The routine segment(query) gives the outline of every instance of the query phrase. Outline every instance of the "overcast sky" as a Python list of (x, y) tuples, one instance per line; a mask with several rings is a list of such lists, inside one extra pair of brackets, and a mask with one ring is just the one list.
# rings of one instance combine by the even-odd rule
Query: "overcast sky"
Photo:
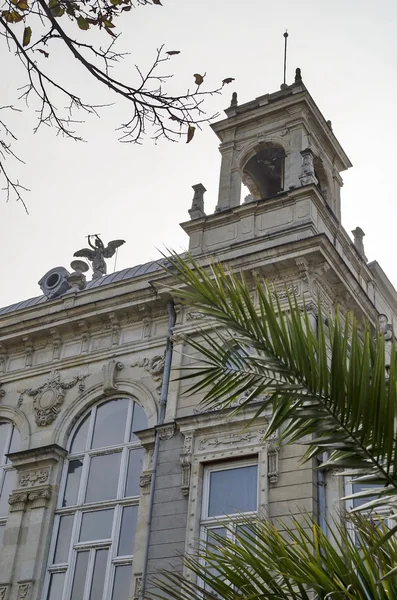
[[(235, 82), (207, 102), (208, 113), (221, 111), (229, 105), (232, 92), (237, 90), (240, 103), (278, 89), (282, 82), (284, 29), (289, 31), (288, 83), (293, 81), (295, 67), (301, 67), (304, 82), (326, 119), (332, 119), (334, 132), (353, 164), (353, 168), (343, 174), (342, 207), (343, 226), (349, 231), (358, 225), (365, 231), (365, 249), (369, 260), (377, 259), (393, 283), (397, 286), (397, 269), (394, 246), (397, 212), (395, 183), (397, 124), (395, 116), (397, 59), (397, 4), (395, 0), (299, 0), (268, 1), (263, 0), (163, 0), (164, 7), (146, 6), (125, 14), (121, 47), (131, 52), (121, 71), (125, 79), (134, 77), (133, 64), (148, 65), (158, 46), (164, 42), (169, 49), (182, 51), (166, 65), (175, 72), (173, 88), (184, 90), (196, 72), (207, 73), (207, 86), (216, 86), (224, 77), (235, 77)], [(100, 232), (105, 242), (119, 237), (127, 241), (118, 254), (117, 270), (158, 258), (157, 248), (186, 249), (188, 239), (178, 224), (187, 219), (193, 193), (191, 185), (201, 182), (207, 187), (206, 212), (211, 214), (216, 203), (220, 160), (217, 138), (208, 125), (189, 145), (162, 142), (155, 145), (147, 138), (142, 146), (119, 144), (115, 130), (125, 106), (103, 109), (100, 119), (92, 118), (80, 130), (89, 142), (81, 144), (55, 136), (55, 131), (43, 129), (34, 135), (35, 115), (27, 110), (13, 122), (19, 138), (17, 149), (27, 166), (18, 168), (18, 176), (31, 191), (25, 197), (30, 214), (26, 215), (21, 204), (0, 202), (0, 237), (2, 244), (0, 271), (0, 307), (40, 294), (37, 282), (50, 268), (60, 265), (69, 268), (73, 253), (86, 245), (85, 235)], [(88, 99), (101, 102), (106, 97), (71, 58), (54, 48), (48, 60), (52, 69), (62, 69), (62, 76)], [(16, 96), (15, 88), (23, 83), (23, 74), (15, 68), (15, 60), (2, 44), (0, 50), (4, 81), (0, 94), (0, 105), (9, 104)], [(109, 273), (114, 269), (112, 258), (109, 262)]]

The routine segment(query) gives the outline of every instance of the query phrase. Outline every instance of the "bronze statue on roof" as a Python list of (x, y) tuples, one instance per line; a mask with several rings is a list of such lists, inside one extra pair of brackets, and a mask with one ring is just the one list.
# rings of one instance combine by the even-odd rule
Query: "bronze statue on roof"
[[(74, 253), (74, 257), (84, 257), (90, 261), (93, 272), (93, 280), (101, 277), (107, 273), (107, 266), (105, 260), (107, 258), (111, 258), (115, 253), (118, 247), (119, 247), (126, 242), (123, 240), (116, 240), (110, 241), (106, 247), (100, 238), (98, 234), (96, 234), (87, 236), (90, 248), (84, 248)], [(91, 241), (91, 238), (94, 238), (94, 245)]]

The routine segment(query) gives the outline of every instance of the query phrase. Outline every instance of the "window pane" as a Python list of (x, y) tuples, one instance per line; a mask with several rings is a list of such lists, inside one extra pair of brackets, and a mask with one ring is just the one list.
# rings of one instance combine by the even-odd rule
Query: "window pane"
[(116, 498), (117, 494), (117, 490), (120, 468), (121, 452), (97, 456), (91, 458), (87, 488), (85, 502), (87, 503)]
[(48, 595), (48, 600), (61, 600), (62, 597), (63, 587), (65, 577), (65, 573), (55, 573), (51, 575), (49, 590)]
[(92, 581), (91, 586), (90, 600), (101, 600), (104, 592), (104, 584), (107, 564), (108, 550), (103, 549), (96, 552), (94, 567), (93, 577)]
[(131, 442), (138, 439), (134, 434), (134, 432), (146, 429), (148, 424), (146, 415), (142, 407), (138, 404), (134, 402), (134, 407), (132, 425), (131, 438)]
[(71, 454), (83, 451), (86, 449), (86, 443), (91, 413), (89, 413), (82, 422), (78, 428), (73, 438), (70, 450)]
[(4, 472), (3, 484), (0, 495), (0, 516), (4, 516), (8, 515), (9, 508), (8, 499), (11, 492), (15, 485), (16, 474), (15, 470), (9, 470)]
[(107, 509), (109, 510), (104, 510), (89, 512), (83, 514), (79, 541), (98, 540), (111, 538), (114, 509)]
[(129, 595), (129, 591), (131, 584), (132, 573), (132, 569), (131, 565), (125, 565), (116, 567), (113, 587), (112, 600), (128, 600)]
[(135, 496), (139, 495), (140, 491), (139, 483), (139, 479), (142, 472), (144, 449), (140, 447), (139, 449), (131, 450), (129, 454), (129, 458), (126, 485), (125, 496)]
[(5, 446), (11, 425), (9, 423), (1, 422), (0, 423), (0, 464), (3, 464), (5, 461), (2, 460), (4, 455), (8, 450)]
[(77, 558), (76, 563), (72, 589), (71, 600), (82, 600), (83, 596), (84, 589), (87, 571), (89, 552), (87, 551), (77, 553)]
[(68, 556), (74, 515), (65, 515), (60, 518), (60, 522), (58, 532), (56, 547), (54, 558), (54, 564), (65, 563), (68, 561)]
[[(379, 488), (380, 486), (376, 484), (372, 484), (352, 483), (352, 493), (355, 494), (365, 490), (366, 489), (370, 490), (372, 488)], [(353, 507), (356, 508), (368, 502), (375, 500), (379, 496), (375, 495), (358, 498), (353, 500)]]
[(5, 525), (0, 525), (0, 549), (1, 549), (3, 542), (4, 533), (5, 529)]
[[(207, 530), (207, 543), (209, 547), (210, 552), (215, 554), (219, 554), (217, 549), (221, 547), (222, 543), (220, 540), (214, 538), (213, 533), (226, 539), (226, 529), (222, 527), (216, 527)], [(221, 575), (218, 570), (214, 568), (208, 569), (214, 577)], [(204, 585), (204, 589), (211, 592), (216, 595), (216, 594), (207, 583)]]
[(92, 444), (92, 448), (99, 448), (124, 443), (124, 438), (126, 425), (129, 400), (125, 399), (120, 399), (107, 402), (98, 408), (96, 414), (93, 438)]
[(138, 506), (130, 506), (123, 509), (120, 532), (120, 536), (118, 549), (117, 556), (128, 556), (133, 554), (133, 546), (136, 529), (137, 516), (138, 510)]
[(78, 502), (77, 501), (80, 481), (83, 463), (82, 460), (77, 459), (69, 462), (68, 469), (67, 479), (62, 507), (74, 505)]
[(257, 510), (257, 465), (243, 467), (230, 469), (219, 471), (214, 471), (210, 473), (210, 488), (209, 495), (208, 516), (218, 516), (226, 514), (230, 514), (253, 511)]

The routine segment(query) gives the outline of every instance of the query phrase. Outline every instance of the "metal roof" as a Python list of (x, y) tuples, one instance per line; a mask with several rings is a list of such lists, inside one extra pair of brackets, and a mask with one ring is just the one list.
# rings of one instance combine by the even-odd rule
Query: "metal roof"
[[(167, 263), (166, 259), (158, 259), (160, 260), (150, 262), (125, 269), (88, 282), (84, 291), (89, 290), (119, 282), (120, 281), (131, 279), (159, 271)], [(26, 300), (4, 307), (0, 308), (0, 316), (17, 311), (21, 310), (47, 302), (60, 299), (58, 298), (49, 299), (43, 295)], [(73, 291), (69, 290), (61, 296), (65, 296)]]

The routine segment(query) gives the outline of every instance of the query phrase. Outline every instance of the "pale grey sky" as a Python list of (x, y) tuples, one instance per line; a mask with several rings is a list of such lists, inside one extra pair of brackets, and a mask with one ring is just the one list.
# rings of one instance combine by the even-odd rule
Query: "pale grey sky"
[[(133, 64), (148, 65), (158, 45), (165, 43), (167, 48), (182, 51), (168, 65), (175, 73), (173, 88), (184, 90), (195, 72), (207, 72), (208, 85), (214, 86), (225, 77), (235, 77), (235, 82), (207, 102), (208, 112), (221, 111), (229, 105), (232, 92), (237, 90), (240, 103), (277, 90), (282, 82), (283, 32), (289, 30), (288, 80), (292, 83), (295, 66), (302, 69), (303, 80), (326, 119), (332, 119), (334, 131), (353, 164), (353, 168), (343, 174), (342, 206), (343, 224), (348, 232), (358, 225), (364, 229), (366, 254), (370, 260), (377, 259), (393, 283), (397, 286), (397, 268), (392, 244), (397, 214), (395, 185), (397, 124), (395, 117), (397, 57), (397, 3), (393, 0), (327, 0), (286, 0), (279, 2), (263, 0), (164, 0), (164, 7), (143, 7), (125, 14), (121, 47), (132, 53), (120, 70), (128, 77), (133, 71)], [(157, 248), (169, 247), (179, 250), (187, 246), (187, 238), (178, 224), (187, 219), (193, 193), (191, 185), (201, 182), (207, 187), (206, 212), (212, 212), (216, 203), (220, 160), (217, 138), (208, 125), (189, 145), (161, 142), (155, 145), (148, 138), (142, 146), (119, 144), (115, 130), (124, 107), (119, 106), (102, 110), (100, 119), (90, 118), (82, 130), (89, 143), (81, 144), (55, 136), (55, 131), (44, 129), (33, 135), (34, 115), (25, 111), (13, 121), (19, 137), (18, 152), (27, 163), (17, 174), (32, 191), (26, 195), (30, 216), (25, 214), (21, 205), (0, 200), (0, 238), (2, 242), (0, 306), (41, 294), (37, 282), (51, 267), (62, 265), (68, 268), (74, 251), (86, 245), (86, 234), (100, 232), (105, 241), (123, 237), (127, 243), (119, 250), (117, 270), (157, 258)], [(76, 66), (75, 61), (53, 50), (48, 61), (77, 89), (85, 90), (87, 99), (106, 101), (106, 95)], [(1, 45), (1, 63), (9, 66), (0, 95), (0, 105), (10, 103), (16, 86), (22, 83), (21, 73), (14, 70), (15, 61)], [(109, 260), (109, 273), (113, 268), (113, 260)]]

